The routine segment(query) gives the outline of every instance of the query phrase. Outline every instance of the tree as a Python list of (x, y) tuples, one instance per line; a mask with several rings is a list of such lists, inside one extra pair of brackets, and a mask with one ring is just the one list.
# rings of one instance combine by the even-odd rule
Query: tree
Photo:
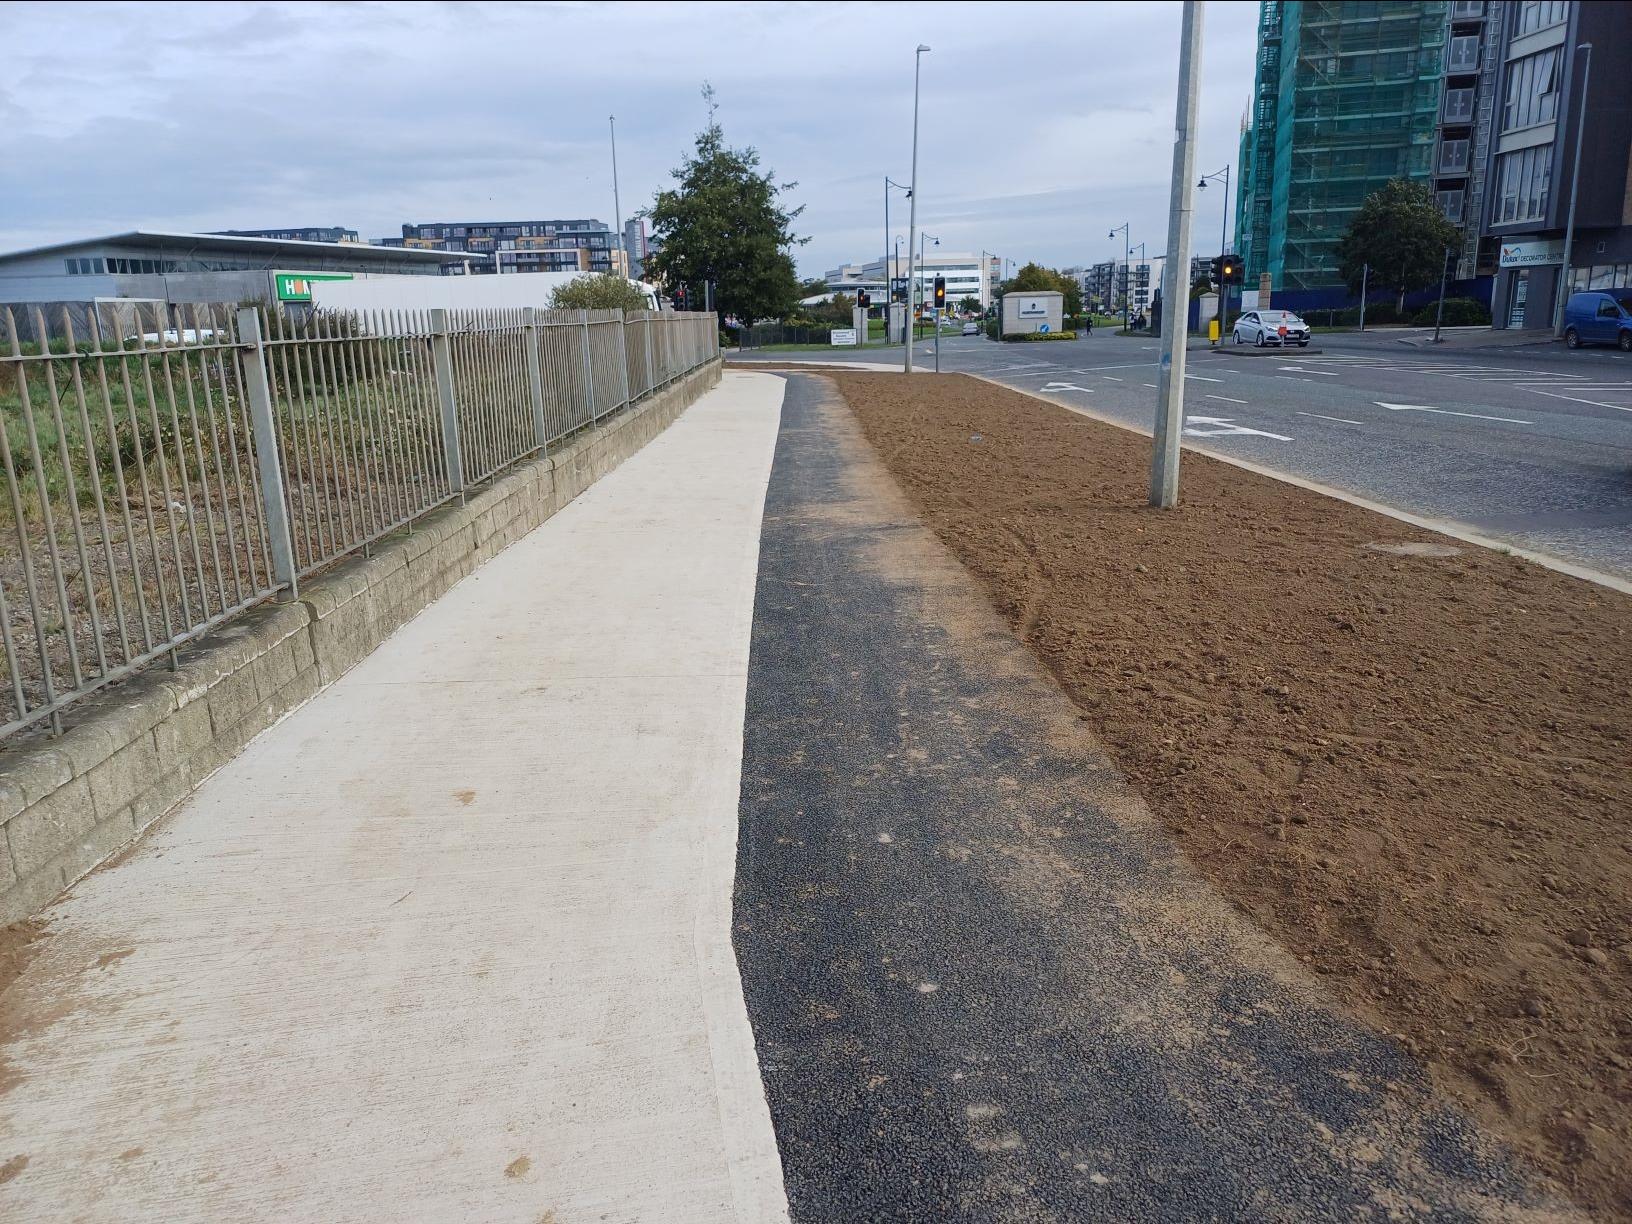
[(1062, 296), (1062, 310), (1065, 316), (1074, 316), (1082, 310), (1082, 300), (1080, 284), (1076, 279), (1032, 262), (1024, 265), (1015, 276), (1001, 286), (1003, 291), (1032, 292), (1060, 292)]
[(1455, 248), (1460, 242), (1460, 230), (1443, 215), (1429, 186), (1395, 178), (1366, 199), (1338, 245), (1339, 271), (1353, 293), (1360, 294), (1363, 268), (1369, 264), (1371, 281), (1392, 287), (1397, 292), (1397, 309), (1403, 312), (1406, 293), (1436, 285), (1443, 274), (1446, 248)]
[(705, 85), (704, 96), (709, 105), (709, 125), (697, 135), (694, 153), (671, 173), (678, 186), (659, 192), (647, 214), (660, 250), (647, 259), (646, 268), (671, 290), (687, 284), (695, 301), (702, 302), (704, 284), (712, 282), (715, 310), (722, 320), (731, 315), (746, 322), (787, 316), (799, 302), (800, 287), (790, 250), (808, 240), (795, 236), (789, 227), (804, 209), (783, 207), (779, 198), (797, 184), (776, 182), (772, 172), (759, 172), (760, 156), (754, 148), (729, 148), (714, 114), (713, 90)]
[(831, 289), (824, 278), (816, 278), (801, 282), (798, 291), (801, 300), (828, 295)]
[(980, 312), (982, 308), (978, 297), (970, 295), (965, 297), (958, 303), (958, 309), (961, 313), (968, 314), (975, 314)]
[(620, 309), (626, 311), (645, 310), (649, 308), (645, 294), (634, 283), (621, 277), (604, 274), (586, 274), (558, 286), (551, 295), (551, 307), (555, 309)]

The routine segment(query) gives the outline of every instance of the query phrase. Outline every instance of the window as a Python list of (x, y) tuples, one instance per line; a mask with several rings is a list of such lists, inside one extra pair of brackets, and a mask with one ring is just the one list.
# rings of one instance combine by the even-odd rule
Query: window
[(1440, 147), (1439, 170), (1442, 174), (1465, 173), (1468, 167), (1468, 155), (1469, 141), (1465, 139), (1444, 140)]
[(1452, 7), (1452, 14), (1453, 20), (1472, 19), (1482, 17), (1484, 9), (1483, 0), (1454, 0)]
[(1460, 223), (1463, 218), (1464, 191), (1459, 189), (1440, 191), (1436, 194), (1439, 206), (1446, 218), (1454, 223)]
[(1552, 48), (1509, 64), (1503, 114), (1503, 130), (1507, 131), (1554, 120), (1557, 114), (1559, 49)]
[(1520, 36), (1563, 23), (1568, 17), (1568, 0), (1524, 0), (1520, 5), (1514, 31), (1515, 36)]
[(1606, 300), (1600, 302), (1597, 313), (1599, 317), (1618, 318), (1620, 313), (1618, 305), (1612, 300)]
[(1479, 55), (1479, 37), (1474, 35), (1454, 37), (1450, 42), (1449, 54), (1446, 67), (1449, 73), (1468, 73), (1477, 71)]
[(1446, 123), (1471, 123), (1474, 91), (1471, 87), (1445, 90), (1443, 115)]
[(1552, 164), (1552, 146), (1545, 145), (1514, 151), (1499, 158), (1496, 175), (1497, 197), (1494, 220), (1498, 224), (1543, 219), (1548, 207)]

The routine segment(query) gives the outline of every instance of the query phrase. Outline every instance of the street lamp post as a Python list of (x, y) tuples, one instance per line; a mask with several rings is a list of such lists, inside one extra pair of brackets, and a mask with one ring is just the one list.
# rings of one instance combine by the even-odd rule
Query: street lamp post
[(1141, 251), (1141, 259), (1142, 263), (1148, 262), (1148, 253), (1145, 242), (1141, 242), (1128, 249), (1129, 261), (1129, 267), (1126, 275), (1125, 296), (1125, 303), (1131, 303), (1133, 284), (1131, 277), (1131, 250), (1135, 247)]
[[(912, 169), (911, 185), (909, 193), (909, 230), (908, 243), (910, 264), (916, 231), (918, 136), (919, 101), (921, 72), (921, 56), (932, 48), (920, 43), (915, 50), (915, 68)], [(914, 292), (915, 278), (909, 268), (908, 286), (909, 292), (907, 325), (911, 328), (914, 315)], [(913, 367), (913, 345), (910, 329), (905, 346), (904, 372), (911, 375)]]
[(1125, 222), (1122, 226), (1111, 229), (1108, 234), (1108, 238), (1113, 238), (1117, 232), (1123, 232), (1125, 240), (1125, 253), (1123, 286), (1124, 308), (1124, 331), (1130, 330), (1129, 297), (1130, 279), (1129, 264), (1131, 260), (1131, 236), (1129, 230), (1129, 223)]
[[(892, 187), (906, 192), (910, 199), (911, 193), (910, 188), (895, 182), (886, 175), (884, 181), (885, 225), (885, 258), (887, 263), (884, 313), (887, 339), (888, 333), (888, 323), (893, 303), (893, 282), (897, 264), (889, 259), (890, 250), (891, 228), (889, 217), (890, 191)], [(896, 253), (898, 259), (898, 249)]]
[(1588, 102), (1592, 43), (1577, 44), (1576, 51), (1586, 51), (1586, 56), (1579, 99), (1577, 125), (1569, 207), (1559, 284), (1556, 293), (1554, 327), (1555, 337), (1562, 336), (1565, 304), (1568, 294), (1575, 222), (1579, 173), (1582, 155), (1582, 139)]
[[(1227, 163), (1222, 171), (1202, 175), (1197, 185), (1199, 189), (1205, 190), (1209, 181), (1218, 181), (1222, 179), (1224, 198), (1223, 216), (1221, 224), (1221, 237), (1220, 254), (1221, 260), (1228, 252), (1228, 224), (1230, 209), (1230, 199), (1229, 190), (1231, 166)], [(1221, 344), (1227, 326), (1229, 294), (1229, 286), (1224, 280), (1221, 270), (1219, 290), (1219, 318), (1220, 330), (1219, 335)], [(1188, 280), (1188, 269), (1185, 276)]]

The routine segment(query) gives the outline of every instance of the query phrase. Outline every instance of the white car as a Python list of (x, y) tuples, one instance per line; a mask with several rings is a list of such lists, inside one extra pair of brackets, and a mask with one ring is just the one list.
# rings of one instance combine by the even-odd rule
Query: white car
[(978, 336), (981, 331), (979, 323), (972, 320), (964, 323), (961, 334), (964, 336)]
[(1238, 345), (1250, 343), (1258, 347), (1273, 346), (1283, 347), (1295, 344), (1306, 348), (1310, 342), (1309, 324), (1290, 311), (1267, 310), (1246, 312), (1235, 322), (1232, 334), (1233, 342)]

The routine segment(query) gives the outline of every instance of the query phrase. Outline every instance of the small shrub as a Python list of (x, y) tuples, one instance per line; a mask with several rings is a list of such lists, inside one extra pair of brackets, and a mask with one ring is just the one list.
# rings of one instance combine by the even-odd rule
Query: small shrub
[[(1488, 309), (1475, 299), (1465, 298), (1448, 298), (1444, 303), (1444, 310), (1441, 322), (1443, 326), (1450, 327), (1487, 325), (1492, 321)], [(1429, 304), (1417, 312), (1412, 321), (1419, 326), (1434, 326), (1438, 304)]]
[(1038, 332), (1009, 335), (1001, 338), (1006, 342), (1031, 342), (1065, 340), (1074, 340), (1078, 337), (1076, 331), (1060, 331), (1044, 333)]

